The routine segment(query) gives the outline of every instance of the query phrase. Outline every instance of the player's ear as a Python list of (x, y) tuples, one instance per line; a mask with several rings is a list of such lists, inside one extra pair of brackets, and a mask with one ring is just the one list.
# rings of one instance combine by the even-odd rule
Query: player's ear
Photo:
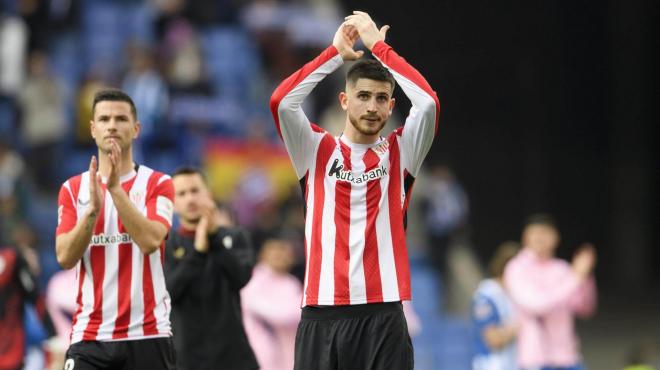
[(343, 110), (346, 111), (348, 108), (348, 95), (344, 91), (340, 92), (338, 97), (339, 99), (340, 104)]
[(94, 120), (92, 120), (94, 119), (90, 120), (90, 131), (91, 137), (95, 139), (94, 126)]
[(391, 115), (393, 111), (395, 104), (395, 100), (393, 97), (391, 100), (390, 98), (389, 107), (389, 114)]
[(140, 131), (141, 133), (141, 125), (139, 121), (136, 121), (135, 125), (134, 126), (134, 134), (133, 139), (137, 139), (139, 136)]

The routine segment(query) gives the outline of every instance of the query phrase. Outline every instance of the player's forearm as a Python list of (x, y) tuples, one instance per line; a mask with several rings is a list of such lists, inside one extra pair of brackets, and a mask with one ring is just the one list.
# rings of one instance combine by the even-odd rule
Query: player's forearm
[(429, 122), (436, 124), (438, 119), (440, 106), (437, 95), (428, 82), (419, 71), (418, 71), (403, 58), (394, 51), (391, 46), (381, 40), (373, 47), (372, 52), (375, 57), (387, 68), (391, 71), (395, 79), (411, 102), (418, 110), (422, 111)]
[(499, 326), (493, 325), (488, 327), (482, 332), (482, 336), (484, 340), (489, 347), (494, 350), (499, 350), (503, 348), (509, 344), (514, 340), (516, 336), (516, 332), (515, 328), (509, 325), (503, 325)]
[(278, 112), (300, 109), (300, 105), (316, 86), (320, 82), (328, 75), (333, 72), (343, 64), (343, 60), (334, 46), (330, 46), (314, 59), (306, 64), (300, 69), (283, 81), (272, 94), (270, 101), (270, 109), (277, 123), (279, 120), (279, 116)]
[(137, 244), (142, 253), (147, 254), (151, 254), (160, 248), (167, 234), (167, 228), (157, 221), (150, 220), (135, 208), (124, 189), (120, 187), (108, 189), (123, 225), (133, 241)]
[(569, 304), (571, 298), (579, 288), (581, 281), (576, 276), (568, 275), (563, 280), (558, 280), (553, 287), (545, 287), (541, 288), (537, 286), (528, 278), (529, 274), (522, 272), (517, 277), (507, 278), (507, 286), (512, 299), (520, 308), (525, 310), (534, 315), (543, 315), (555, 309), (559, 306)]
[(65, 269), (69, 269), (75, 266), (82, 257), (90, 242), (98, 216), (98, 212), (86, 212), (71, 231), (57, 236), (56, 241), (56, 257), (59, 265)]

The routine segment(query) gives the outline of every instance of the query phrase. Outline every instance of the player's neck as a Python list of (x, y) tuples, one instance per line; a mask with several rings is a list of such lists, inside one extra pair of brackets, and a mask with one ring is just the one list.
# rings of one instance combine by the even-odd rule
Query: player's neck
[[(118, 175), (122, 177), (131, 173), (134, 169), (134, 165), (131, 147), (125, 152), (123, 153), (121, 158)], [(110, 170), (110, 158), (106, 153), (99, 150), (98, 156), (99, 160), (99, 172), (104, 178), (108, 177)]]
[(372, 135), (367, 135), (362, 133), (357, 130), (349, 123), (345, 127), (342, 135), (348, 142), (356, 144), (372, 144), (377, 142), (380, 138), (380, 132)]

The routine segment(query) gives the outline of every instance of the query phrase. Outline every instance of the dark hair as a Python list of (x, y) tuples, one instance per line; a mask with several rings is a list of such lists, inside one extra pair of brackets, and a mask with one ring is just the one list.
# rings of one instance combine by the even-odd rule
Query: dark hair
[(205, 175), (200, 168), (192, 166), (183, 166), (178, 168), (173, 172), (173, 173), (171, 177), (173, 178), (180, 175), (193, 175), (195, 174), (200, 175), (205, 184), (207, 181), (205, 180), (207, 180)]
[(124, 92), (118, 89), (105, 89), (97, 92), (94, 97), (92, 109), (92, 116), (94, 116), (95, 110), (96, 105), (100, 102), (105, 101), (116, 101), (125, 102), (129, 104), (131, 108), (131, 112), (136, 120), (137, 118), (137, 111), (134, 103), (130, 96)]
[(393, 91), (396, 84), (393, 76), (388, 69), (384, 67), (381, 63), (376, 60), (370, 59), (366, 59), (355, 62), (348, 70), (346, 80), (353, 85), (361, 78), (369, 79), (378, 81), (387, 82), (391, 84)]
[(512, 241), (506, 241), (497, 248), (488, 265), (488, 269), (491, 276), (496, 278), (501, 277), (504, 273), (505, 268), (507, 263), (517, 254), (520, 249), (519, 243)]
[(538, 225), (545, 226), (557, 229), (557, 225), (554, 217), (549, 214), (543, 213), (537, 213), (539, 214), (534, 214), (530, 216), (526, 219), (524, 227), (528, 227), (534, 225)]

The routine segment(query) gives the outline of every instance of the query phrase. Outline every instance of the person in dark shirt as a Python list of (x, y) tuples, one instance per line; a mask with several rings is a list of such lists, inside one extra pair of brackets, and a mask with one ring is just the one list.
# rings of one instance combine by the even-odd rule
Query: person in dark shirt
[(254, 264), (254, 252), (246, 235), (240, 228), (234, 227), (228, 212), (219, 209), (211, 196), (201, 172), (195, 168), (186, 167), (178, 170), (172, 175), (175, 191), (174, 210), (179, 217), (180, 227), (167, 240), (165, 264), (165, 276), (167, 288), (171, 296), (172, 304), (171, 320), (179, 370), (194, 369), (214, 369), (250, 370), (260, 368), (243, 329), (239, 291), (249, 282)]
[(13, 247), (0, 247), (0, 369), (6, 370), (15, 369), (22, 369), (25, 352), (25, 330), (23, 326), (24, 302), (36, 302), (38, 293), (36, 286), (36, 281), (28, 266), (27, 262), (19, 250)]

